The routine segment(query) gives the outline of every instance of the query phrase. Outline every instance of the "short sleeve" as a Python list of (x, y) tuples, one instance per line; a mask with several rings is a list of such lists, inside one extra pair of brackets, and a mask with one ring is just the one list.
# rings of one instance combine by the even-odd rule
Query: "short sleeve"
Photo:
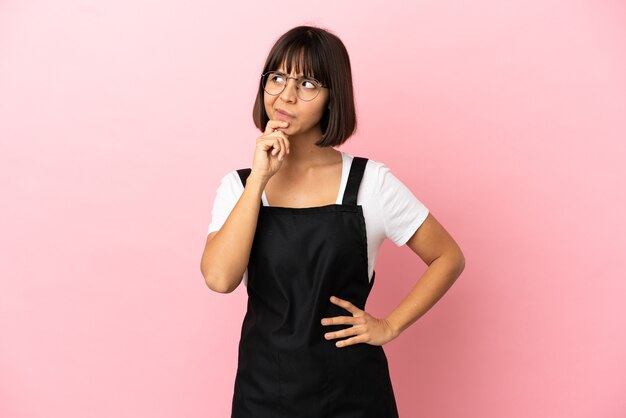
[[(236, 170), (233, 170), (225, 175), (222, 179), (216, 191), (215, 197), (212, 210), (211, 222), (210, 222), (207, 235), (214, 231), (220, 230), (241, 196), (243, 192), (243, 185)], [(243, 282), (247, 287), (248, 275), (247, 267), (242, 278)]]
[[(218, 230), (222, 227), (238, 200), (242, 191), (237, 189), (235, 180), (239, 179), (238, 175), (236, 171), (232, 171), (223, 176), (222, 180), (216, 191), (215, 197), (212, 210), (211, 220), (209, 226), (207, 235), (212, 232)], [(243, 185), (241, 185), (241, 189), (243, 189)]]
[(386, 237), (392, 241), (396, 246), (400, 247), (406, 243), (424, 221), (429, 213), (429, 209), (415, 196), (409, 188), (392, 173), (389, 167), (381, 163), (378, 176), (378, 192), (380, 208), (383, 218)]

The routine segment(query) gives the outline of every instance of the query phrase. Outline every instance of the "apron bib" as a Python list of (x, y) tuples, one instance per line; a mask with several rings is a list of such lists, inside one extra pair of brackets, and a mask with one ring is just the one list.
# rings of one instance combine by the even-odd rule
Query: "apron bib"
[[(247, 289), (248, 299), (238, 350), (238, 363), (232, 403), (232, 418), (395, 418), (398, 414), (386, 356), (382, 347), (364, 343), (338, 348), (334, 344), (341, 339), (326, 340), (323, 334), (351, 327), (347, 324), (328, 326), (321, 325), (321, 319), (339, 316), (352, 316), (350, 312), (330, 302), (331, 294), (346, 300), (363, 310), (375, 278), (375, 271), (370, 284), (368, 275), (367, 236), (362, 207), (355, 203), (367, 160), (361, 157), (354, 157), (341, 204), (302, 208), (274, 207), (261, 205), (249, 260)], [(251, 168), (237, 170), (244, 187)]]

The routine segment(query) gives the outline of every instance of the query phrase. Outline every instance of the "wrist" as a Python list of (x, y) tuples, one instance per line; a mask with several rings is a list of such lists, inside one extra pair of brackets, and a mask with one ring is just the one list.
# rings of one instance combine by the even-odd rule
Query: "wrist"
[(387, 318), (383, 319), (387, 325), (388, 330), (391, 336), (391, 340), (396, 338), (400, 335), (401, 331)]
[(248, 177), (246, 181), (246, 185), (250, 184), (253, 186), (257, 186), (262, 188), (260, 189), (264, 189), (264, 188), (267, 183), (269, 179), (269, 178), (251, 173)]

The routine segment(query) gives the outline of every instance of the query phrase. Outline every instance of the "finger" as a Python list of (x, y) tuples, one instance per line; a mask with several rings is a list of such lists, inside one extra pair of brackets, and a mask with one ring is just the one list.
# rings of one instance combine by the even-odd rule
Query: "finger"
[(272, 136), (266, 135), (268, 136), (262, 136), (257, 139), (257, 142), (261, 143), (264, 150), (267, 151), (273, 150), (275, 148), (279, 148), (278, 137), (276, 136)]
[(345, 340), (338, 341), (334, 344), (339, 348), (357, 344), (360, 343), (367, 342), (367, 338), (365, 338), (362, 333), (362, 335), (352, 337)]
[[(264, 136), (266, 137), (264, 138), (272, 140), (271, 145), (274, 148), (278, 149), (279, 151), (284, 148), (284, 142), (285, 136), (283, 132), (279, 131), (270, 132), (270, 133)], [(272, 152), (272, 155), (276, 155), (279, 153), (277, 152)]]
[(273, 149), (272, 150), (272, 154), (273, 156), (277, 156), (279, 153), (281, 149), (281, 144), (279, 139), (277, 138), (272, 144)]
[(353, 325), (362, 324), (361, 319), (356, 317), (350, 316), (351, 317), (345, 316), (338, 316), (340, 317), (327, 318), (323, 318), (321, 322), (322, 322), (322, 325), (330, 325), (349, 324)]
[(277, 120), (269, 120), (266, 127), (265, 133), (271, 133), (281, 129), (283, 129), (289, 126), (289, 122)]
[(345, 309), (354, 314), (358, 314), (361, 310), (355, 306), (350, 302), (336, 297), (335, 296), (331, 296), (330, 301), (331, 299), (331, 302)]
[(287, 139), (287, 135), (281, 130), (279, 129), (275, 129), (274, 131), (269, 134), (273, 137), (278, 137), (282, 138)]
[(284, 128), (288, 127), (289, 123), (290, 122), (278, 120), (276, 120), (271, 119), (267, 122), (264, 134), (268, 134), (273, 132), (279, 128)]
[(281, 132), (283, 134), (282, 136), (285, 147), (285, 151), (288, 155), (290, 152), (290, 142), (286, 135), (285, 134)]
[(285, 155), (289, 153), (287, 141), (287, 139), (283, 137), (279, 137), (279, 139), (281, 143), (281, 154), (279, 157), (281, 160), (284, 159)]
[(350, 327), (338, 331), (325, 333), (324, 336), (327, 340), (346, 337), (360, 334), (360, 328)]

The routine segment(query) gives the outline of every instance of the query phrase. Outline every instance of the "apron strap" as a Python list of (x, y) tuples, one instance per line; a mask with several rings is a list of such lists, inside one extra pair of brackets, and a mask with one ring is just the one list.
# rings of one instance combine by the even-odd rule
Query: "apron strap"
[(246, 182), (246, 181), (251, 172), (251, 168), (244, 168), (242, 169), (238, 169), (237, 171), (243, 185), (245, 188)]
[[(243, 169), (238, 169), (237, 172), (244, 187), (245, 189), (246, 181), (251, 172), (251, 168), (241, 168)], [(263, 206), (262, 199), (259, 202), (261, 206)]]
[(344, 204), (356, 205), (358, 192), (360, 185), (368, 159), (363, 157), (354, 156), (351, 166), (344, 194), (342, 203)]

